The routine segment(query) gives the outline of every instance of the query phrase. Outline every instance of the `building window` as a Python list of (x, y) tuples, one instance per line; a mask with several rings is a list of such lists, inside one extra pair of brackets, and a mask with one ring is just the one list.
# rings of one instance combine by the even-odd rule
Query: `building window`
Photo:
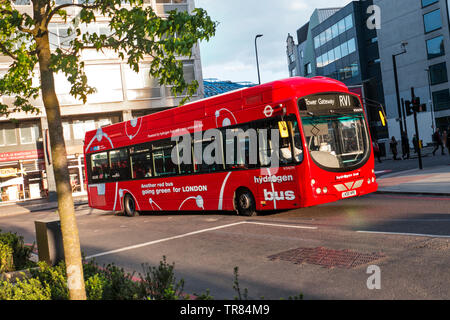
[(348, 41), (348, 45), (349, 53), (350, 54), (356, 51), (356, 43), (354, 38), (352, 38), (352, 39)]
[(445, 62), (437, 64), (436, 64), (429, 67), (430, 73), (431, 86), (432, 85), (443, 83), (448, 81), (447, 69), (446, 64)]
[(333, 39), (350, 29), (354, 27), (353, 20), (353, 14), (350, 14), (340, 21), (324, 31), (318, 35), (314, 38), (314, 43), (315, 49), (316, 49)]
[(305, 71), (304, 69), (304, 72), (306, 76), (312, 74), (312, 70), (311, 63), (307, 63), (304, 67)]
[(3, 124), (0, 129), (0, 146), (4, 146), (17, 145), (17, 143), (16, 128), (14, 124), (9, 123), (7, 124)]
[(318, 68), (323, 67), (336, 61), (356, 51), (356, 43), (355, 38), (353, 38), (348, 41), (323, 54), (316, 59), (316, 63)]
[(81, 119), (65, 120), (62, 122), (64, 139), (67, 141), (76, 140), (83, 140), (87, 131), (95, 130), (102, 127), (120, 122), (121, 120), (119, 116), (111, 116), (107, 118), (101, 118), (97, 117), (94, 119)]
[[(183, 73), (185, 81), (189, 84), (193, 81), (197, 79), (195, 79), (195, 74), (194, 61), (190, 60), (186, 60), (188, 61), (183, 61)], [(165, 91), (166, 96), (169, 97), (174, 97), (174, 94), (171, 89), (171, 86), (166, 86)], [(187, 92), (182, 93), (177, 96), (185, 96)]]
[(440, 0), (422, 0), (422, 7), (426, 7), (430, 5), (438, 2)]
[(438, 92), (433, 92), (433, 102), (434, 110), (437, 111), (445, 110), (450, 109), (450, 93), (449, 89), (444, 89), (446, 90), (436, 91)]
[(296, 76), (296, 68), (295, 67), (291, 70), (290, 71), (290, 76), (292, 77)]
[(427, 33), (434, 31), (441, 28), (442, 26), (441, 13), (440, 9), (438, 9), (428, 13), (423, 16), (425, 31)]
[(63, 134), (65, 141), (69, 141), (72, 140), (71, 129), (71, 124), (68, 122), (64, 122), (62, 123), (63, 129)]
[(345, 19), (346, 30), (348, 30), (352, 28), (353, 28), (353, 19), (352, 15), (348, 15)]
[(121, 72), (119, 64), (108, 64), (102, 65), (87, 65), (85, 68), (85, 72), (88, 80), (88, 84), (97, 90), (95, 94), (88, 95), (87, 99), (89, 103), (114, 102), (119, 101), (123, 101), (122, 82)]
[(20, 125), (19, 129), (20, 137), (20, 143), (23, 144), (29, 144), (34, 143), (38, 141), (41, 135), (40, 134), (40, 130), (39, 125), (35, 124), (22, 124), (24, 125)]
[(138, 100), (156, 98), (161, 98), (161, 89), (158, 80), (151, 77), (149, 73), (150, 69), (150, 65), (142, 64), (139, 67), (139, 72), (137, 73), (132, 70), (129, 66), (125, 66), (125, 75), (127, 91), (127, 100)]
[(94, 120), (89, 120), (83, 121), (75, 120), (73, 124), (73, 129), (74, 139), (77, 140), (83, 140), (85, 137), (85, 133), (88, 131), (94, 130), (96, 129)]
[(13, 1), (15, 5), (30, 5), (31, 1), (32, 0), (15, 0)]
[(432, 39), (426, 41), (428, 59), (432, 59), (441, 56), (445, 54), (444, 44), (444, 40), (443, 36), (439, 36)]
[(156, 0), (156, 3), (161, 4), (171, 4), (186, 3), (186, 0)]

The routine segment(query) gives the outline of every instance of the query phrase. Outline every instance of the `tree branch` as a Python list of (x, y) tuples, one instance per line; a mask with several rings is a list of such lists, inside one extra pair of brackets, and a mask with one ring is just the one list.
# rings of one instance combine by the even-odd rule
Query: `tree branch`
[(78, 7), (80, 8), (93, 10), (98, 8), (102, 5), (98, 4), (93, 5), (83, 4), (72, 3), (68, 3), (66, 4), (62, 4), (58, 6), (57, 6), (50, 11), (47, 16), (46, 27), (47, 27), (51, 20), (54, 15), (59, 11), (69, 7)]
[(4, 44), (0, 42), (0, 51), (1, 51), (5, 54), (12, 58), (13, 59), (17, 61), (18, 59)]

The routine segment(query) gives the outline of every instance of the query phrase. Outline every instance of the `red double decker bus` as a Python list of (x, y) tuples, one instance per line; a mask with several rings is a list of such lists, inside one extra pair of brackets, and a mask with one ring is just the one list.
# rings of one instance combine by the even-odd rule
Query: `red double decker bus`
[(365, 114), (359, 96), (350, 92), (344, 84), (335, 80), (321, 77), (308, 79), (296, 77), (234, 91), (128, 121), (107, 126), (86, 133), (84, 149), (89, 205), (94, 208), (113, 211), (122, 211), (131, 217), (142, 211), (184, 211), (213, 210), (236, 211), (242, 215), (250, 216), (265, 210), (281, 210), (312, 206), (375, 192), (377, 188), (374, 171), (374, 160), (370, 135)]

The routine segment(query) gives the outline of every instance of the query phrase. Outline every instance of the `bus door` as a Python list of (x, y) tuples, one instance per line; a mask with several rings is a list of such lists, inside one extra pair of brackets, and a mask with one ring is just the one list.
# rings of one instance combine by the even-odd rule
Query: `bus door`
[(301, 137), (296, 118), (293, 114), (292, 116), (273, 118), (266, 122), (258, 130), (259, 153), (258, 158), (261, 168), (258, 173), (254, 177), (254, 182), (257, 186), (257, 205), (262, 209), (284, 209), (296, 207), (300, 204), (300, 193), (297, 175), (296, 165), (301, 163), (303, 159), (303, 150), (301, 141)]

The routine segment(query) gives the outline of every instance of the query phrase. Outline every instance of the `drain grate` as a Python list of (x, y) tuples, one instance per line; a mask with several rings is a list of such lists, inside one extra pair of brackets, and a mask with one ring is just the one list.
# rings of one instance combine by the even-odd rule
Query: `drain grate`
[(295, 264), (300, 264), (305, 263), (323, 266), (323, 267), (328, 268), (336, 267), (349, 269), (368, 264), (380, 259), (385, 258), (385, 255), (381, 253), (371, 253), (369, 254), (356, 252), (349, 250), (337, 250), (320, 247), (315, 248), (299, 248), (279, 253), (268, 257), (271, 261), (278, 260), (293, 262)]

